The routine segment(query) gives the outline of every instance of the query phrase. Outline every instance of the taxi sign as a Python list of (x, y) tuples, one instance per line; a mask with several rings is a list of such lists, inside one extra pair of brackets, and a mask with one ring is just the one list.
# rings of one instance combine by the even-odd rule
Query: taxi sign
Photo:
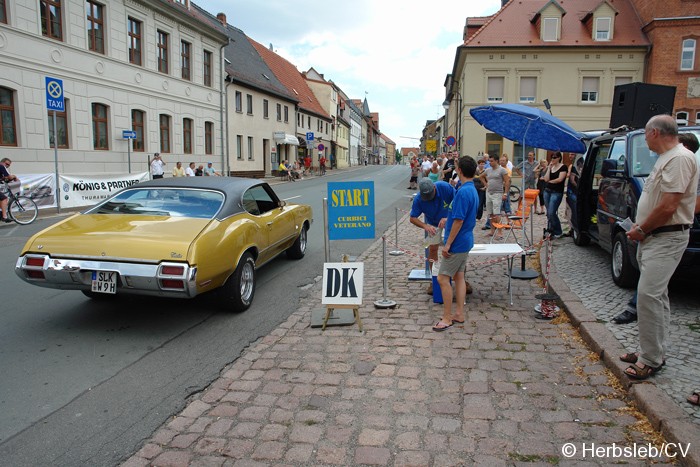
[(46, 88), (46, 105), (48, 110), (63, 112), (65, 111), (64, 95), (63, 88), (63, 80), (46, 76), (45, 78)]

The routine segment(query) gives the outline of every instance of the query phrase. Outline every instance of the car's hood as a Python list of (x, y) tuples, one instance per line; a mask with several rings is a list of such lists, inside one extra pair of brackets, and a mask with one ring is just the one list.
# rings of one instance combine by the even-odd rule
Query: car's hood
[(41, 232), (29, 241), (24, 250), (56, 256), (111, 258), (131, 258), (149, 261), (172, 260), (186, 260), (190, 244), (211, 220), (205, 219), (119, 214), (82, 214), (70, 218)]

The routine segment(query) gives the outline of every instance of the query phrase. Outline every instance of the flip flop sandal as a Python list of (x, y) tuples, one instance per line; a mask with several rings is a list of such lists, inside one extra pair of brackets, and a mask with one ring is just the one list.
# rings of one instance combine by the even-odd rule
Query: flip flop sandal
[(460, 320), (453, 319), (452, 321), (454, 325), (455, 323), (459, 324), (464, 324), (465, 321), (463, 320), (460, 321)]
[(695, 391), (697, 392), (694, 392), (686, 399), (688, 403), (689, 403), (696, 406), (700, 406), (700, 391)]
[(432, 327), (432, 330), (436, 332), (441, 332), (446, 330), (452, 327), (452, 324), (447, 324), (440, 320)]
[[(661, 367), (656, 368), (646, 365), (642, 369), (635, 364), (628, 366), (624, 373), (630, 378), (637, 380), (645, 380), (649, 378), (659, 371)], [(632, 370), (631, 374), (628, 370)]]

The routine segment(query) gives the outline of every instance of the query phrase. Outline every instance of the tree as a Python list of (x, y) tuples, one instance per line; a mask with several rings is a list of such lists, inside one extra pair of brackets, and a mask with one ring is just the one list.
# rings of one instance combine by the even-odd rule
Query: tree
[(402, 156), (399, 150), (397, 148), (395, 151), (395, 160), (397, 164), (400, 164), (402, 160)]

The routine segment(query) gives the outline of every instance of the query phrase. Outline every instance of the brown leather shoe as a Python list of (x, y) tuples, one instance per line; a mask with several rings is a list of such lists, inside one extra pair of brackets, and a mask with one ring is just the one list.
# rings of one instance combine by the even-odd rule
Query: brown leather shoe
[(472, 294), (473, 292), (473, 291), (472, 287), (468, 281), (465, 281), (466, 289), (466, 294)]

